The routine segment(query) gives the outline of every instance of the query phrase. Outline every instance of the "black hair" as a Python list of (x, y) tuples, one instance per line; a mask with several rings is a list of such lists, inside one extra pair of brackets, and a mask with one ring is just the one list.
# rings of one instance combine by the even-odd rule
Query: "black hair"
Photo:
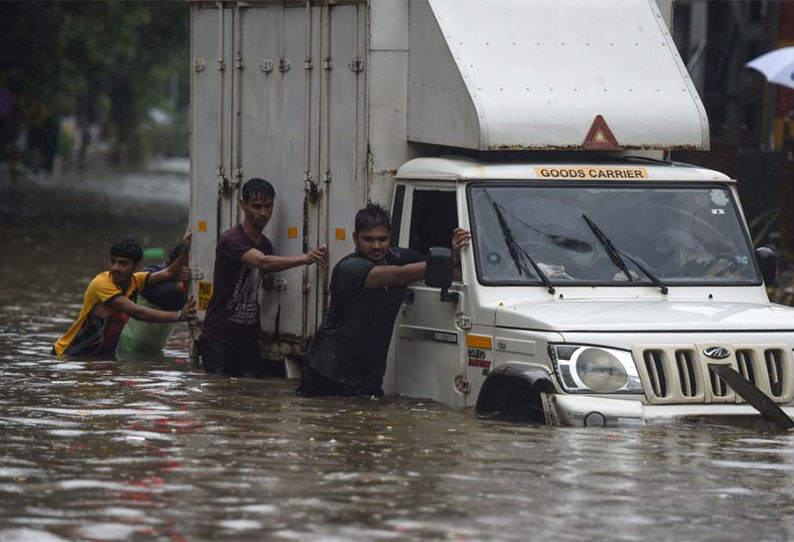
[(178, 258), (182, 251), (184, 244), (182, 241), (177, 242), (169, 251), (167, 256), (166, 263), (169, 264)]
[(382, 206), (378, 204), (369, 202), (366, 207), (357, 211), (355, 218), (355, 234), (363, 230), (379, 227), (384, 227), (391, 233), (391, 221), (389, 212)]
[(137, 240), (131, 237), (127, 237), (117, 242), (110, 248), (110, 255), (114, 257), (120, 257), (130, 259), (133, 263), (137, 263), (141, 261), (143, 257), (143, 252), (140, 245)]
[(251, 178), (246, 181), (241, 190), (242, 200), (248, 202), (256, 196), (260, 195), (267, 199), (274, 199), (276, 194), (273, 185), (267, 180), (260, 178)]

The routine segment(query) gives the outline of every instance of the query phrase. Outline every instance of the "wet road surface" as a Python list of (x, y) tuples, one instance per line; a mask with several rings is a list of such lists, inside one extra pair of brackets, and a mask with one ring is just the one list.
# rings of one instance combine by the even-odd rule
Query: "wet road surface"
[[(187, 215), (176, 197), (156, 195), (187, 193), (184, 178), (146, 178), (151, 186), (167, 186), (145, 200), (126, 205), (117, 197), (123, 190), (37, 188), (19, 200), (33, 207), (2, 224), (0, 270), (0, 542), (23, 540), (59, 541), (132, 540), (548, 540), (792, 540), (794, 531), (794, 435), (754, 427), (696, 426), (585, 429), (537, 427), (477, 420), (471, 411), (454, 410), (432, 402), (397, 397), (341, 399), (304, 398), (293, 395), (294, 381), (238, 379), (206, 375), (187, 361), (186, 329), (179, 329), (161, 358), (114, 361), (59, 361), (49, 354), (52, 344), (77, 315), (86, 283), (105, 266), (107, 246), (117, 238), (133, 232), (147, 246), (168, 246), (179, 237)], [(76, 208), (99, 201), (106, 209), (76, 213)], [(97, 187), (126, 180), (92, 180)]]

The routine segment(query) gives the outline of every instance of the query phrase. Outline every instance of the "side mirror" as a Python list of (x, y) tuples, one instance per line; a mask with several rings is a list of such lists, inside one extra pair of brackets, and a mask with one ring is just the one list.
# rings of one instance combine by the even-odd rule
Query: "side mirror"
[(458, 302), (458, 292), (449, 292), (448, 289), (452, 282), (453, 266), (452, 252), (450, 248), (442, 247), (430, 247), (428, 252), (426, 261), (425, 284), (428, 286), (441, 289), (441, 301), (450, 302)]
[(767, 247), (760, 247), (755, 249), (755, 256), (762, 274), (763, 279), (766, 286), (770, 286), (775, 282), (777, 270), (777, 257), (773, 250)]

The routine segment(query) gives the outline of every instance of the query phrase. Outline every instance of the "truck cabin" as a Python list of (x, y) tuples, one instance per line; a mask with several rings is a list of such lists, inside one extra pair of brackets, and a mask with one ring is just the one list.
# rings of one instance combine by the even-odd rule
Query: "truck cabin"
[(548, 165), (518, 164), (493, 166), (464, 159), (418, 159), (400, 168), (393, 207), (395, 241), (426, 254), (431, 246), (448, 246), (452, 230), (459, 225), (472, 229), (474, 274), (479, 285), (497, 287), (545, 286), (548, 290), (563, 287), (649, 287), (648, 295), (666, 294), (672, 286), (757, 286), (774, 279), (761, 269), (768, 266), (766, 257), (756, 258), (732, 181), (720, 173), (689, 166), (624, 160), (605, 165)]

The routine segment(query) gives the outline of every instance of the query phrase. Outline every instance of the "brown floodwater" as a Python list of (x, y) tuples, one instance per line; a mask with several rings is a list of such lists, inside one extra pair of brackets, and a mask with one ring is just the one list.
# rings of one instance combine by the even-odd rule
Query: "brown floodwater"
[[(86, 283), (106, 265), (107, 246), (118, 237), (136, 234), (146, 246), (168, 246), (179, 237), (186, 219), (187, 182), (183, 176), (150, 173), (137, 176), (111, 176), (39, 186), (26, 185), (10, 199), (8, 190), (1, 191), (0, 260), (0, 541), (199, 540), (597, 540), (794, 540), (794, 436), (765, 428), (693, 425), (595, 429), (550, 428), (478, 420), (470, 410), (455, 410), (433, 402), (399, 397), (338, 399), (305, 398), (294, 395), (295, 381), (238, 379), (206, 375), (187, 360), (186, 329), (178, 329), (162, 356), (128, 361), (58, 360), (49, 354), (52, 344), (78, 313)], [(141, 192), (132, 203), (137, 184), (159, 188)]]

